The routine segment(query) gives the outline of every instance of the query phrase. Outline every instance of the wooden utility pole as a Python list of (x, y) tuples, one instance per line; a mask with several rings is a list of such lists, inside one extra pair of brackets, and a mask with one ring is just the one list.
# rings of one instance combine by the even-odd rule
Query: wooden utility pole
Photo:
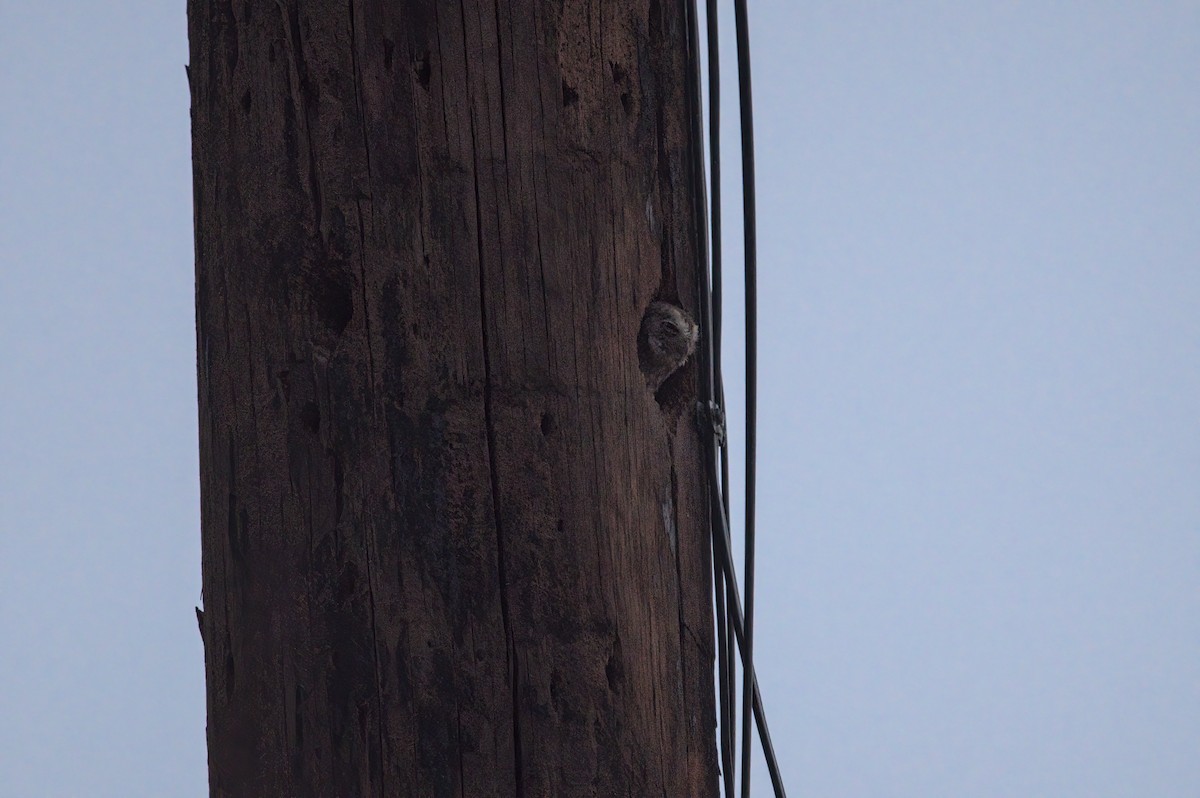
[(643, 312), (657, 298), (695, 311), (697, 244), (683, 0), (339, 0), (188, 0), (193, 136), (204, 614), (210, 789), (213, 796), (548, 796), (715, 796), (717, 791), (707, 499), (693, 414), (697, 370), (691, 361), (653, 395), (639, 369), (636, 339)]

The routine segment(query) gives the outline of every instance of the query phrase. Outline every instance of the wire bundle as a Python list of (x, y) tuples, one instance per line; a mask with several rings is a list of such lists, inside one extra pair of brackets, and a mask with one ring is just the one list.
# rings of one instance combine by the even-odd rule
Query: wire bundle
[(706, 199), (698, 19), (697, 0), (689, 1), (689, 90), (697, 228), (701, 234), (696, 268), (703, 342), (700, 348), (701, 393), (697, 417), (702, 431), (709, 488), (718, 648), (717, 655), (721, 767), (726, 798), (734, 797), (736, 650), (740, 655), (742, 674), (741, 743), (741, 798), (750, 798), (751, 717), (755, 722), (776, 797), (786, 796), (770, 736), (753, 663), (757, 366), (756, 223), (750, 56), (746, 0), (733, 0), (736, 30), (741, 138), (745, 296), (746, 390), (745, 604), (744, 613), (732, 557), (730, 530), (729, 461), (724, 422), (724, 389), (721, 368), (722, 257), (719, 111), (720, 101), (718, 18), (717, 0), (706, 0), (709, 116), (707, 125), (711, 206)]

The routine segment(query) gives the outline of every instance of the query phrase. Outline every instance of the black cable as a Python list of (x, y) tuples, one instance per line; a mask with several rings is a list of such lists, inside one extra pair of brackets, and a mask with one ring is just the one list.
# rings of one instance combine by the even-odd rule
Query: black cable
[[(706, 414), (713, 412), (718, 373), (714, 364), (719, 362), (719, 355), (715, 350), (713, 311), (708, 269), (710, 254), (708, 247), (709, 236), (702, 141), (702, 112), (698, 20), (698, 8), (694, 1), (686, 4), (688, 48), (692, 68), (688, 72), (687, 100), (690, 107), (692, 154), (692, 182), (696, 195), (693, 204), (697, 233), (697, 274), (698, 312), (703, 339), (697, 355), (700, 368), (700, 406)], [(713, 548), (714, 589), (722, 592), (716, 596), (719, 698), (722, 733), (720, 752), (727, 795), (732, 795), (732, 735), (729, 730), (733, 722), (733, 696), (729, 689), (732, 664), (732, 641), (724, 598), (718, 543), (714, 537)], [(724, 506), (724, 492), (719, 485), (709, 480), (709, 504)], [(707, 463), (714, 460), (715, 436), (704, 435), (704, 455)]]
[(747, 607), (743, 615), (732, 559), (730, 535), (728, 449), (724, 439), (723, 413), (724, 391), (721, 370), (721, 224), (720, 201), (719, 71), (716, 0), (705, 0), (708, 18), (710, 167), (712, 178), (712, 250), (708, 248), (710, 234), (700, 130), (703, 124), (700, 91), (698, 9), (695, 0), (687, 4), (689, 49), (693, 66), (688, 75), (693, 158), (693, 184), (697, 193), (695, 206), (698, 237), (697, 272), (698, 306), (704, 341), (697, 354), (701, 364), (700, 410), (705, 425), (704, 447), (711, 510), (718, 641), (719, 692), (722, 705), (722, 759), (726, 796), (733, 797), (733, 647), (740, 647), (743, 672), (742, 796), (749, 798), (750, 770), (750, 722), (755, 721), (776, 798), (786, 798), (752, 659), (756, 434), (757, 305), (756, 296), (756, 244), (752, 110), (750, 94), (749, 47), (745, 0), (734, 0), (737, 32), (742, 145), (746, 299), (747, 460), (746, 465), (746, 549)]
[[(728, 604), (730, 623), (738, 644), (742, 647), (743, 656), (742, 661), (744, 670), (749, 673), (754, 714), (761, 744), (775, 794), (779, 798), (787, 798), (769, 730), (756, 674), (751, 663), (747, 663), (744, 656), (744, 617), (733, 568), (732, 557), (732, 545), (728, 526), (722, 523), (719, 528), (714, 528), (714, 536), (721, 550), (719, 557), (722, 569), (725, 573), (726, 584), (730, 597)], [(714, 462), (709, 460), (709, 481), (715, 480), (716, 474)]]
[[(720, 168), (720, 71), (718, 17), (718, 0), (706, 0), (706, 11), (708, 55), (709, 161), (711, 244), (710, 251), (712, 276), (711, 299), (712, 311), (713, 371), (715, 378), (714, 397), (723, 408), (724, 397), (721, 383), (722, 293), (721, 173)], [(726, 517), (729, 517), (729, 499), (726, 489), (723, 504)], [(721, 445), (722, 452), (727, 451)]]
[(697, 230), (697, 281), (699, 328), (704, 339), (696, 354), (700, 364), (700, 397), (702, 402), (712, 401), (714, 394), (714, 383), (711, 292), (709, 286), (707, 264), (709, 260), (707, 203), (704, 170), (703, 154), (701, 150), (702, 108), (700, 97), (700, 71), (697, 9), (694, 1), (687, 4), (688, 47), (691, 67), (688, 72), (687, 95), (692, 146), (692, 184), (697, 195), (693, 203), (694, 222)]
[(742, 763), (742, 798), (750, 798), (750, 746), (751, 724), (749, 715), (754, 690), (753, 649), (755, 542), (757, 359), (756, 224), (753, 125), (747, 0), (734, 0), (740, 106), (745, 264), (746, 396), (745, 547), (744, 564), (746, 585), (745, 626), (742, 644), (743, 672)]
[[(724, 392), (721, 366), (722, 352), (722, 267), (720, 137), (720, 54), (718, 8), (717, 0), (706, 0), (707, 53), (708, 57), (708, 105), (710, 218), (711, 308), (711, 351), (714, 399), (720, 408), (724, 408)], [(735, 719), (734, 709), (733, 632), (728, 617), (726, 590), (718, 562), (714, 561), (714, 590), (717, 619), (718, 649), (718, 692), (720, 705), (722, 773), (727, 797), (734, 795)], [(718, 444), (722, 476), (720, 484), (721, 508), (727, 525), (730, 517), (730, 498), (728, 488), (728, 448), (721, 440)]]
[(733, 719), (731, 714), (732, 704), (731, 682), (728, 677), (732, 670), (733, 664), (730, 648), (732, 632), (726, 605), (726, 592), (717, 541), (714, 535), (712, 539), (713, 556), (715, 611), (717, 630), (717, 669), (719, 710), (721, 738), (719, 742), (722, 777), (726, 796), (733, 796)]

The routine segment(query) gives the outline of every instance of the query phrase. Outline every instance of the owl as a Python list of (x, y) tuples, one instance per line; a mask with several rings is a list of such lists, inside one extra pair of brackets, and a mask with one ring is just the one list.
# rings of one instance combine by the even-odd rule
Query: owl
[(639, 361), (650, 391), (656, 392), (664, 381), (682, 365), (694, 351), (699, 335), (698, 326), (684, 310), (668, 302), (656, 301), (650, 304), (643, 317), (638, 338)]

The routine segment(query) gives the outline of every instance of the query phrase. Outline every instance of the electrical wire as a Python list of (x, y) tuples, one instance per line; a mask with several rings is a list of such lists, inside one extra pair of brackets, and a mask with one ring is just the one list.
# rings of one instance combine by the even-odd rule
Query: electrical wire
[[(719, 284), (715, 291), (710, 289), (708, 264), (711, 257), (717, 265), (712, 275), (719, 281), (720, 239), (718, 148), (712, 150), (711, 163), (715, 177), (713, 207), (718, 209), (713, 221), (714, 249), (710, 251), (702, 144), (702, 112), (698, 21), (695, 1), (686, 5), (688, 13), (688, 49), (691, 66), (687, 96), (690, 111), (692, 150), (692, 182), (697, 194), (693, 206), (697, 231), (697, 287), (699, 314), (703, 340), (697, 354), (700, 367), (700, 408), (708, 410), (714, 407), (720, 378), (719, 321), (719, 306), (714, 306), (714, 298), (719, 302)], [(720, 543), (712, 536), (713, 572), (717, 629), (718, 696), (721, 735), (720, 746), (721, 769), (726, 795), (733, 796), (734, 713), (732, 684), (734, 636), (729, 621)], [(728, 499), (722, 485), (709, 480), (709, 503), (713, 513), (722, 517), (709, 519), (711, 527), (727, 526)], [(716, 436), (705, 437), (704, 456), (709, 466), (715, 462)], [(709, 56), (715, 52), (715, 15), (708, 18)], [(710, 102), (714, 88), (712, 81), (713, 68), (710, 61)], [(708, 0), (710, 9), (716, 0)]]
[[(725, 573), (726, 584), (730, 591), (731, 599), (727, 605), (729, 624), (734, 633), (737, 643), (744, 648), (744, 635), (745, 623), (732, 562), (732, 546), (728, 526), (723, 524), (714, 529), (714, 537), (721, 549), (720, 564)], [(749, 675), (751, 685), (750, 694), (753, 700), (752, 706), (762, 748), (775, 794), (779, 798), (787, 798), (769, 730), (756, 674), (752, 666), (747, 664), (743, 658), (743, 667)], [(716, 473), (710, 461), (709, 476), (710, 482), (716, 478)]]
[(746, 378), (745, 531), (744, 536), (745, 616), (742, 646), (743, 672), (742, 764), (741, 798), (750, 798), (751, 771), (750, 762), (751, 707), (754, 683), (753, 654), (755, 565), (757, 366), (757, 285), (755, 175), (749, 32), (746, 0), (734, 0), (738, 69), (741, 133), (745, 294)]
[[(713, 381), (713, 395), (707, 398), (715, 401), (718, 407), (724, 407), (724, 391), (721, 368), (722, 340), (722, 258), (720, 136), (720, 58), (718, 0), (706, 0), (708, 90), (709, 212), (711, 287), (710, 297), (711, 317), (711, 354)], [(734, 791), (734, 759), (736, 752), (734, 731), (735, 717), (734, 703), (733, 631), (726, 615), (729, 601), (723, 573), (717, 560), (718, 553), (714, 536), (714, 589), (718, 645), (718, 666), (722, 773), (726, 795), (732, 796)], [(721, 471), (720, 494), (724, 524), (728, 526), (730, 516), (728, 447), (722, 441), (718, 441)]]
[[(746, 0), (733, 0), (736, 31), (741, 137), (746, 324), (746, 482), (745, 548), (746, 605), (744, 614), (733, 564), (730, 531), (729, 459), (723, 419), (724, 389), (721, 367), (722, 288), (721, 184), (720, 173), (720, 80), (717, 0), (706, 0), (709, 116), (708, 120), (709, 180), (706, 184), (701, 131), (703, 124), (702, 113), (697, 0), (687, 2), (689, 55), (693, 63), (688, 75), (693, 158), (692, 164), (698, 244), (697, 291), (703, 341), (697, 356), (700, 362), (700, 401), (697, 419), (704, 433), (704, 451), (711, 519), (721, 736), (720, 751), (725, 796), (734, 795), (735, 721), (734, 648), (739, 649), (742, 668), (741, 796), (750, 798), (751, 721), (755, 724), (776, 797), (786, 798), (753, 662), (757, 382), (757, 281), (755, 185), (749, 39)], [(706, 190), (711, 185), (711, 204)]]

